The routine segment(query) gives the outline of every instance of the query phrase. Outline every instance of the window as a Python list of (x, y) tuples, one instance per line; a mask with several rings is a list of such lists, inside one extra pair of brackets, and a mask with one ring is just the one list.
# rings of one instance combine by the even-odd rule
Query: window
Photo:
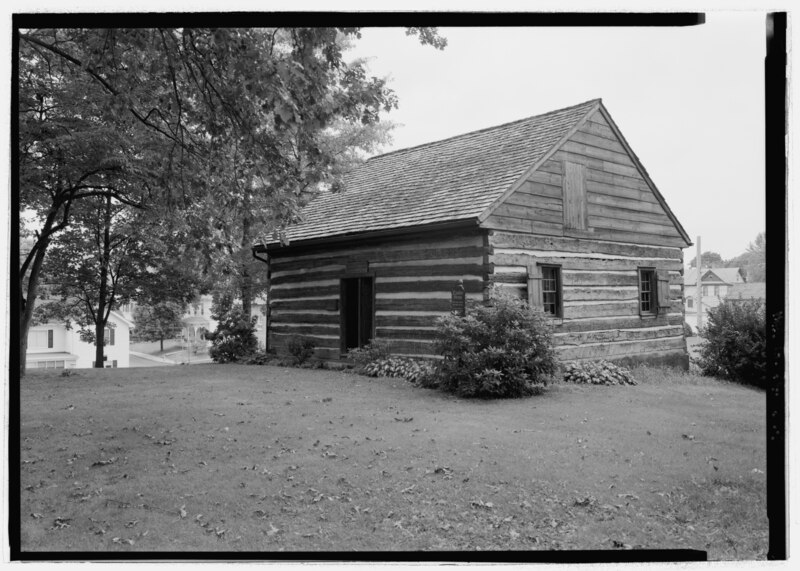
[(115, 328), (106, 328), (104, 331), (104, 345), (109, 346), (115, 345)]
[(692, 309), (693, 307), (693, 298), (689, 297), (691, 298), (687, 298), (687, 305), (689, 309)]
[(644, 315), (657, 314), (656, 281), (655, 270), (651, 269), (639, 269), (639, 306), (640, 314)]
[(719, 287), (718, 285), (714, 285), (714, 296), (719, 296)]
[(702, 286), (702, 294), (703, 296), (707, 296), (708, 294), (708, 286), (704, 286), (706, 285)]
[(541, 308), (545, 315), (551, 317), (563, 317), (563, 312), (561, 274), (560, 266), (532, 264), (528, 267), (528, 303), (531, 308)]
[(49, 348), (53, 348), (54, 346), (54, 331), (51, 329), (47, 331), (47, 347)]
[(53, 349), (54, 345), (54, 330), (50, 329), (46, 330), (30, 331), (28, 339), (28, 345), (31, 349), (36, 348), (40, 349), (47, 348)]

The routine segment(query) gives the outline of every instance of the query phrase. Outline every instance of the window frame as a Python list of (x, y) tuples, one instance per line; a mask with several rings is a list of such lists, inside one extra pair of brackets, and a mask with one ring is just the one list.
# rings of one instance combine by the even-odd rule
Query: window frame
[[(528, 303), (530, 307), (540, 312), (546, 317), (550, 319), (557, 320), (563, 319), (564, 312), (563, 301), (563, 291), (562, 266), (557, 264), (544, 264), (537, 263), (528, 265)], [(555, 289), (545, 289), (545, 281), (555, 280)], [(555, 300), (551, 302), (547, 301), (545, 297), (548, 294), (555, 294)], [(553, 278), (545, 277), (545, 270), (554, 272)], [(556, 311), (552, 312), (545, 309), (547, 305), (552, 305)]]
[[(640, 317), (657, 317), (659, 312), (658, 293), (658, 274), (656, 268), (652, 267), (638, 267), (638, 298), (637, 300)], [(644, 290), (645, 276), (648, 276), (649, 290), (647, 291)], [(645, 294), (649, 294), (649, 300), (645, 302), (644, 297)], [(649, 306), (648, 309), (644, 309), (643, 304), (648, 302)]]

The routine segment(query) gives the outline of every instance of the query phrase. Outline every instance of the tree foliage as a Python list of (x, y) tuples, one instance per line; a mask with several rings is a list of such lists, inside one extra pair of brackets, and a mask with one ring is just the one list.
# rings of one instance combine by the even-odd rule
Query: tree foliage
[(765, 388), (767, 380), (766, 330), (766, 312), (764, 300), (727, 300), (719, 305), (709, 310), (707, 324), (700, 332), (705, 341), (700, 347), (700, 357), (698, 362), (703, 375), (716, 376), (740, 383)]
[(757, 235), (754, 241), (750, 243), (744, 253), (732, 259), (727, 263), (728, 267), (738, 267), (742, 268), (748, 282), (762, 282), (766, 281), (766, 234), (762, 232)]
[(181, 321), (188, 304), (172, 301), (160, 301), (151, 305), (147, 304), (137, 304), (133, 315), (135, 326), (134, 334), (136, 339), (142, 341), (160, 341), (162, 351), (164, 350), (163, 344), (164, 340), (176, 337), (181, 333), (183, 326)]
[[(29, 29), (19, 33), (20, 210), (34, 212), (39, 220), (30, 252), (20, 265), (21, 339), (26, 339), (44, 258), (53, 237), (69, 225), (74, 203), (93, 196), (113, 197), (118, 202), (174, 214), (174, 232), (188, 243), (200, 244), (212, 251), (225, 251), (233, 240), (226, 230), (230, 217), (244, 208), (253, 213), (250, 230), (254, 236), (265, 235), (295, 220), (309, 193), (322, 183), (337, 186), (337, 159), (324, 143), (324, 132), (337, 121), (365, 125), (377, 124), (380, 113), (396, 106), (396, 98), (383, 79), (369, 76), (363, 62), (346, 63), (342, 53), (346, 38), (359, 37), (358, 28), (92, 29)], [(422, 42), (440, 48), (446, 43), (431, 28), (410, 29)]]
[[(716, 268), (727, 267), (726, 263), (718, 252), (709, 251), (701, 253), (702, 261), (702, 268)], [(697, 258), (695, 255), (690, 262), (690, 267), (696, 267)]]

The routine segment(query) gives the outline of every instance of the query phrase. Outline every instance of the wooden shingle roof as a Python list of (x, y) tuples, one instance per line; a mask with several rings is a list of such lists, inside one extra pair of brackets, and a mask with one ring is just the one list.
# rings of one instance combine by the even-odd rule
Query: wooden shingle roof
[(303, 221), (287, 229), (286, 238), (291, 242), (377, 231), (382, 231), (440, 223), (476, 219), (587, 116), (600, 105), (600, 99), (596, 99), (540, 115), (371, 158), (349, 175), (345, 181), (343, 192), (322, 194), (303, 209)]

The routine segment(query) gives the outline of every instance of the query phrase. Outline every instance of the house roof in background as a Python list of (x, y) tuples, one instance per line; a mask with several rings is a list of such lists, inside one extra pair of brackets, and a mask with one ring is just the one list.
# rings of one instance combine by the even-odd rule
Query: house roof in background
[[(704, 283), (709, 282), (722, 282), (728, 284), (732, 284), (737, 283), (737, 274), (740, 274), (740, 268), (702, 268), (703, 274), (702, 280)], [(696, 285), (697, 277), (697, 272), (696, 268), (689, 268), (684, 275), (684, 285)]]
[(580, 123), (587, 116), (602, 105), (598, 98), (574, 106), (434, 142), (373, 157), (353, 171), (346, 179), (344, 192), (322, 194), (303, 209), (303, 221), (288, 228), (286, 235), (290, 242), (295, 241), (472, 219), (476, 219)]

